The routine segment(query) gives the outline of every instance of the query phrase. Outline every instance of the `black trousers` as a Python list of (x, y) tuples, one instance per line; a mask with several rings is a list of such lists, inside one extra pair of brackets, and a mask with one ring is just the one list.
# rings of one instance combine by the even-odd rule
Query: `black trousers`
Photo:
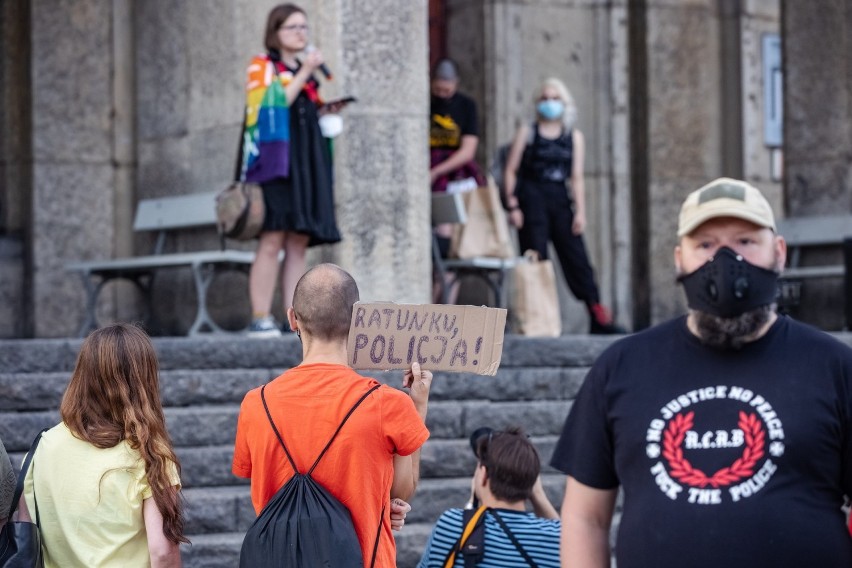
[(552, 241), (569, 288), (576, 298), (588, 305), (598, 304), (599, 300), (599, 292), (582, 235), (574, 235), (571, 229), (574, 217), (573, 207), (564, 183), (539, 183), (522, 180), (519, 184), (517, 195), (524, 218), (523, 226), (519, 231), (519, 240), (522, 253), (531, 249), (537, 251), (541, 259), (547, 258), (548, 241)]

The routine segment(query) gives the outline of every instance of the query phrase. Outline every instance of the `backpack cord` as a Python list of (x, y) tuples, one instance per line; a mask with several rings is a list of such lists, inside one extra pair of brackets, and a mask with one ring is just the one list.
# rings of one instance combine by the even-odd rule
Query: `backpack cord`
[(528, 566), (532, 568), (537, 568), (538, 566), (525, 550), (506, 524), (497, 512), (498, 511), (492, 509), (491, 512), (504, 532), (512, 542), (513, 544), (526, 561)]
[(385, 506), (383, 506), (381, 515), (379, 523), (377, 530), (375, 542), (370, 567), (373, 568), (375, 564), (377, 555), (377, 551), (379, 543), (381, 531), (382, 523), (384, 516), (385, 510)]
[[(305, 475), (309, 477), (351, 415), (370, 394), (382, 385), (375, 385), (362, 396), (349, 411), (344, 418), (331, 438), (321, 452), (314, 463)], [(287, 449), (279, 432), (271, 416), (265, 397), (264, 393), (266, 385), (261, 388), (261, 397), (264, 408), (271, 426), (278, 440), (293, 468), (295, 473), (300, 474), (293, 458)]]
[[(20, 470), (8, 516), (9, 522), (11, 522), (14, 513), (19, 503), (24, 490), (24, 481), (31, 464), (35, 452), (38, 446), (42, 436), (49, 429), (45, 428), (39, 432), (33, 441)], [(35, 499), (35, 483), (33, 478), (33, 495), (35, 503), (36, 525), (40, 527), (37, 501)], [(34, 473), (34, 464), (31, 465)]]

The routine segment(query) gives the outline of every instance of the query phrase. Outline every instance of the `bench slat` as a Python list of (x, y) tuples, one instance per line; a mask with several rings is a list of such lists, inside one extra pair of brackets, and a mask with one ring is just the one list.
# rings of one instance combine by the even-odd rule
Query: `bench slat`
[(789, 247), (804, 246), (832, 245), (840, 243), (847, 237), (852, 237), (852, 215), (834, 215), (836, 216), (804, 217), (782, 219), (777, 222), (778, 233), (784, 237)]
[(134, 231), (147, 231), (216, 225), (215, 199), (217, 192), (194, 194), (143, 200), (138, 203), (134, 224)]
[(781, 279), (816, 278), (844, 277), (844, 266), (840, 265), (835, 266), (820, 266), (798, 267), (791, 267), (785, 268), (781, 275)]
[(226, 251), (209, 251), (153, 255), (103, 260), (76, 262), (67, 264), (66, 269), (73, 271), (87, 271), (91, 272), (148, 269), (179, 266), (190, 266), (196, 263), (206, 264), (217, 263), (229, 263), (250, 264), (254, 261), (255, 253), (250, 251), (224, 250)]

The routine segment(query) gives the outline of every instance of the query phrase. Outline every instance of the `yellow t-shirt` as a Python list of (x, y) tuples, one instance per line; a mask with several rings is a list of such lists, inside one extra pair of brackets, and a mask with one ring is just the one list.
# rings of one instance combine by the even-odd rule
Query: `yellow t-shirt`
[[(150, 563), (143, 513), (143, 500), (152, 497), (141, 455), (124, 441), (111, 448), (101, 449), (75, 437), (63, 422), (43, 434), (25, 481), (24, 494), (32, 519), (36, 518), (33, 490), (35, 486), (46, 568), (59, 567), (148, 567)], [(181, 486), (176, 467), (171, 477), (176, 486)]]

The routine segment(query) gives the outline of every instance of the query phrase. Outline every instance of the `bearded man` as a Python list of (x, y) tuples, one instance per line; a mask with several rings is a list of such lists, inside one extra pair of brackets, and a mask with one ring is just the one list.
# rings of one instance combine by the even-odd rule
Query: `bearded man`
[(742, 181), (721, 178), (690, 194), (681, 208), (674, 262), (690, 308), (688, 314), (617, 342), (598, 358), (579, 392), (550, 463), (568, 475), (562, 514), (561, 565), (598, 568), (610, 565), (609, 533), (618, 489), (623, 489), (623, 509), (615, 547), (618, 568), (656, 567), (730, 568), (819, 566), (825, 568), (852, 566), (852, 543), (842, 507), (852, 494), (852, 350), (828, 335), (776, 313), (777, 278), (786, 261), (786, 241), (776, 233), (772, 209), (759, 190)]

